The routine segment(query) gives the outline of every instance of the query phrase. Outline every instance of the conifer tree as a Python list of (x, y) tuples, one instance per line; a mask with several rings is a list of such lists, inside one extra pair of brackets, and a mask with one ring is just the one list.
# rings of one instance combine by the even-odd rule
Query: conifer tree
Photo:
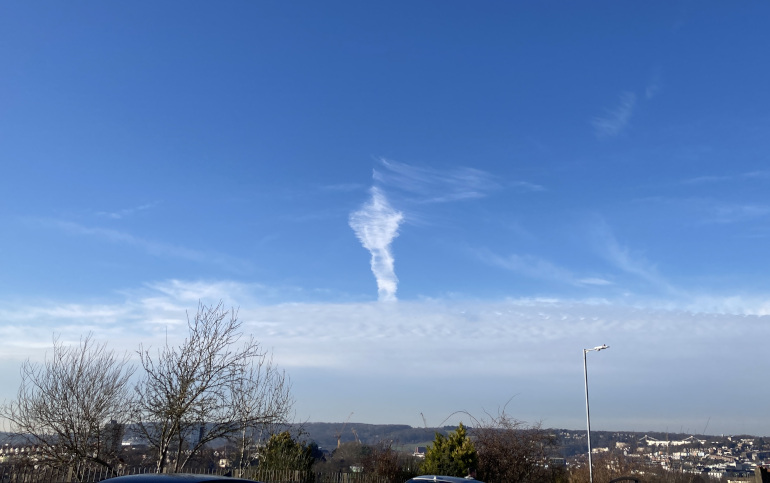
[(314, 461), (313, 454), (313, 446), (304, 444), (295, 440), (288, 431), (277, 434), (273, 434), (268, 441), (259, 459), (259, 465), (263, 470), (274, 471), (294, 470), (301, 471), (309, 471), (312, 467)]
[(477, 453), (474, 445), (467, 433), (465, 426), (461, 422), (456, 430), (445, 436), (437, 432), (433, 444), (427, 449), (421, 472), (427, 474), (454, 476), (467, 476), (471, 470), (475, 470), (478, 463)]

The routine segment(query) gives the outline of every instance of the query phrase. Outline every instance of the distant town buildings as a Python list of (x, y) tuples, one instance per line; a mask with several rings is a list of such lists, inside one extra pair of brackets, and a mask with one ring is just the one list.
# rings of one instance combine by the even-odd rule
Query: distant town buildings
[[(593, 454), (600, 454), (615, 451), (630, 459), (649, 465), (656, 465), (668, 470), (709, 476), (728, 480), (752, 478), (758, 468), (770, 466), (770, 444), (764, 438), (721, 436), (689, 436), (676, 438), (656, 437), (645, 434), (625, 432), (598, 432), (597, 437), (602, 443), (591, 449)], [(570, 442), (578, 448), (585, 444), (585, 431), (556, 430), (557, 434), (563, 442)], [(582, 456), (578, 450), (573, 458), (579, 460)]]

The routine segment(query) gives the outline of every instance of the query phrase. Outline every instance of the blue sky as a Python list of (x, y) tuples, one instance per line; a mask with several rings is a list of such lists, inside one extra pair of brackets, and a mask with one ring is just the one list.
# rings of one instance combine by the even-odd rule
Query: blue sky
[(577, 430), (584, 424), (582, 349), (606, 343), (611, 350), (589, 354), (593, 428), (770, 435), (767, 342), (770, 337), (770, 282), (766, 247), (770, 232), (770, 72), (766, 60), (770, 4), (763, 2), (242, 2), (43, 2), (4, 3), (0, 8), (0, 320), (0, 398), (13, 398), (21, 360), (41, 358), (55, 333), (71, 341), (90, 331), (120, 351), (183, 336), (185, 315), (201, 301), (240, 307), (240, 317), (293, 379), (299, 420), (360, 422), (422, 424), (438, 424), (458, 409), (479, 415), (506, 404), (514, 418)]

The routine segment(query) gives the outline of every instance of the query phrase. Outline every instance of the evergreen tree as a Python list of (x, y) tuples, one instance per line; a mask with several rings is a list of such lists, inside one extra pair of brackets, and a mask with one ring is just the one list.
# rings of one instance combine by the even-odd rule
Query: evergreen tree
[(424, 462), (421, 467), (421, 473), (430, 474), (452, 476), (465, 476), (477, 467), (478, 461), (477, 453), (473, 443), (469, 437), (466, 429), (461, 422), (456, 430), (445, 436), (437, 432), (433, 444), (427, 448)]
[(313, 447), (298, 442), (294, 440), (288, 430), (278, 434), (272, 434), (259, 459), (259, 464), (262, 469), (273, 471), (278, 470), (288, 470), (309, 471), (314, 463), (313, 453)]

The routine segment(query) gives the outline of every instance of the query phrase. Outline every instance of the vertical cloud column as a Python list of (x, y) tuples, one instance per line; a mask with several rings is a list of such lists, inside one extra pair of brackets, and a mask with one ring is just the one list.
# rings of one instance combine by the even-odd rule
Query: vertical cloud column
[(371, 269), (376, 279), (378, 290), (378, 297), (380, 301), (395, 301), (398, 281), (394, 269), (394, 259), (391, 252), (391, 244), (394, 238), (398, 236), (398, 229), (403, 219), (403, 214), (391, 207), (383, 192), (376, 187), (371, 187), (371, 199), (363, 205), (361, 209), (352, 213), (349, 218), (349, 224), (362, 244), (371, 254)]

